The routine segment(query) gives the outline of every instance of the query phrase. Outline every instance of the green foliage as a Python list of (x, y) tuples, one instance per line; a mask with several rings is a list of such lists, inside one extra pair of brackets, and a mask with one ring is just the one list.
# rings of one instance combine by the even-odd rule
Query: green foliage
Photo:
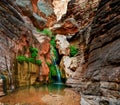
[(36, 58), (38, 54), (39, 53), (33, 52), (32, 51), (31, 56), (32, 58)]
[(47, 65), (50, 66), (51, 66), (51, 63), (50, 62), (46, 62)]
[(26, 62), (28, 62), (35, 63), (35, 59), (33, 58), (26, 58)]
[(29, 49), (31, 53), (35, 52), (38, 53), (38, 49), (34, 47), (31, 46)]
[(37, 28), (36, 29), (37, 32), (41, 32), (41, 30)]
[(34, 47), (30, 47), (29, 49), (31, 53), (31, 57), (34, 58), (36, 58), (38, 54), (38, 49)]
[(39, 32), (50, 37), (52, 36), (52, 33), (50, 29), (46, 28), (45, 27), (42, 31), (38, 29), (36, 30)]
[(51, 38), (50, 44), (54, 47), (56, 47), (55, 36)]
[(17, 61), (20, 63), (23, 63), (24, 61), (28, 63), (30, 62), (36, 64), (40, 66), (42, 62), (40, 61), (42, 60), (35, 60), (36, 56), (37, 58), (38, 53), (38, 49), (34, 47), (30, 47), (29, 49), (31, 53), (31, 58), (28, 58), (22, 55), (17, 57)]
[(74, 46), (70, 46), (70, 55), (71, 57), (75, 56), (78, 52), (78, 49)]
[(57, 76), (57, 73), (55, 65), (50, 65), (49, 67), (50, 71), (50, 75), (53, 76)]
[(17, 56), (17, 58), (16, 58), (19, 63), (24, 63), (22, 62), (26, 61), (26, 57), (24, 56)]
[(36, 60), (35, 63), (40, 66), (42, 63), (42, 61), (40, 60)]

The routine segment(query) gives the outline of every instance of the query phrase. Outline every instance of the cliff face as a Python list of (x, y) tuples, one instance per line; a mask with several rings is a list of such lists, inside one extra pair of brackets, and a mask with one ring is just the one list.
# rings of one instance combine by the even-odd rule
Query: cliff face
[[(37, 33), (35, 27), (42, 29), (46, 27), (51, 27), (56, 34), (69, 35), (76, 36), (69, 39), (71, 40), (75, 39), (75, 40), (79, 41), (79, 50), (80, 50), (78, 55), (79, 67), (72, 73), (70, 78), (68, 78), (67, 83), (68, 84), (78, 91), (80, 91), (81, 97), (81, 105), (119, 105), (120, 103), (120, 43), (120, 17), (119, 13), (120, 7), (120, 0), (101, 0), (99, 5), (99, 0), (65, 0), (65, 4), (63, 4), (63, 1), (51, 0), (25, 0), (27, 1), (19, 0), (0, 0), (0, 71), (7, 70), (10, 74), (10, 71), (15, 67), (13, 62), (15, 61), (17, 55), (22, 54), (26, 56), (30, 56), (29, 48), (31, 45), (39, 49), (39, 58), (43, 61), (41, 68), (38, 68), (43, 75), (39, 77), (39, 80), (43, 80), (44, 77), (46, 77), (46, 82), (48, 79), (49, 69), (45, 61), (51, 62), (49, 53), (50, 47), (49, 43), (50, 39)], [(59, 27), (52, 27), (56, 21)], [(26, 75), (27, 71), (28, 64), (25, 63)], [(66, 10), (68, 2), (68, 6), (67, 13), (65, 14)], [(64, 9), (65, 11), (59, 11), (60, 8)], [(23, 49), (27, 47), (26, 53)], [(17, 65), (21, 68), (23, 66)], [(58, 19), (62, 16), (61, 20)], [(38, 75), (33, 79), (35, 80)], [(33, 73), (37, 73), (34, 70)]]
[[(0, 13), (1, 11), (0, 18), (0, 68), (1, 70), (5, 70), (10, 69), (10, 66), (13, 61), (10, 60), (13, 59), (14, 61), (15, 54), (18, 53), (19, 49), (20, 51), (23, 45), (24, 46), (32, 42), (28, 42), (32, 36), (32, 34), (30, 30), (26, 25), (23, 19), (19, 13), (14, 7), (16, 5), (12, 5), (5, 0), (1, 0), (0, 3)], [(21, 48), (18, 46), (21, 45)]]
[[(84, 50), (83, 51), (83, 57), (85, 61), (80, 63), (80, 66), (76, 72), (72, 79), (68, 80), (68, 83), (71, 83), (74, 88), (76, 85), (78, 90), (82, 90), (81, 93), (82, 98), (81, 99), (81, 105), (119, 105), (120, 103), (120, 52), (120, 25), (120, 17), (119, 13), (120, 5), (120, 1), (118, 0), (101, 0), (96, 14), (93, 21), (89, 38), (88, 43), (87, 45), (83, 45)], [(72, 83), (71, 81), (73, 81), (73, 85)]]
[[(30, 84), (32, 84), (36, 81), (37, 77), (39, 82), (40, 81), (39, 74), (40, 70), (42, 72), (49, 72), (49, 69), (44, 59), (41, 60), (45, 62), (43, 62), (42, 67), (43, 68), (43, 66), (47, 68), (43, 69), (40, 69), (40, 67), (35, 64), (36, 63), (30, 64), (26, 63), (20, 64), (15, 61), (17, 61), (16, 58), (21, 55), (27, 57), (27, 58), (31, 58), (31, 54), (30, 50), (29, 50), (31, 46), (38, 49), (39, 56), (37, 56), (36, 60), (40, 60), (42, 56), (43, 58), (46, 57), (47, 61), (51, 60), (50, 59), (49, 51), (50, 49), (49, 38), (45, 36), (44, 36), (37, 32), (35, 27), (33, 25), (32, 20), (28, 17), (26, 16), (29, 14), (24, 15), (24, 10), (19, 8), (17, 4), (13, 1), (1, 0), (0, 3), (0, 73), (4, 73), (7, 79), (9, 78), (10, 81), (8, 81), (10, 85), (8, 88), (12, 86), (22, 86)], [(43, 75), (46, 76), (48, 78), (49, 73), (45, 74)], [(43, 50), (44, 43), (48, 45), (49, 46), (45, 46)], [(31, 66), (31, 70), (29, 69)], [(45, 69), (48, 68), (47, 70)], [(41, 77), (42, 79), (42, 74)], [(28, 72), (29, 70), (29, 74)]]
[[(61, 20), (58, 21), (58, 25), (59, 23), (58, 27), (54, 27), (53, 30), (53, 32), (60, 34), (67, 35), (73, 35), (78, 32), (89, 24), (91, 24), (92, 21), (94, 16), (95, 16), (96, 10), (97, 12), (97, 7), (99, 3), (100, 0), (71, 0), (68, 2), (67, 11), (65, 15), (64, 13), (61, 19)], [(61, 4), (62, 8), (61, 6), (62, 9), (65, 5), (62, 6)], [(57, 5), (59, 5), (58, 3)], [(66, 1), (67, 3), (67, 0)]]
[(61, 21), (65, 21), (63, 20), (70, 18), (74, 18), (76, 21), (80, 29), (83, 28), (91, 22), (97, 10), (97, 6), (98, 6), (100, 0), (70, 0), (70, 3), (69, 1), (68, 6), (67, 13), (62, 17)]

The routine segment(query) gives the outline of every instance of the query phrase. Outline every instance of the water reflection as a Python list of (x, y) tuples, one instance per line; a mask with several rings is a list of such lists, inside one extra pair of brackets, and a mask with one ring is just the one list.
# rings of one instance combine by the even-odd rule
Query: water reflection
[(0, 97), (0, 105), (79, 105), (80, 99), (80, 98), (79, 94), (77, 94), (73, 91), (71, 89), (67, 88), (66, 87), (64, 84), (60, 84), (54, 83), (55, 84), (43, 85), (37, 85), (26, 87), (22, 87), (15, 91), (11, 93), (6, 96), (2, 97)]
[(45, 105), (45, 103), (40, 99), (44, 96), (50, 94), (57, 94), (64, 95), (64, 93), (65, 85), (63, 84), (51, 84), (47, 85), (37, 85), (25, 87), (22, 87), (11, 93), (6, 96), (0, 98), (0, 102), (5, 103), (2, 105), (16, 105), (18, 104), (16, 103), (21, 103), (17, 105), (23, 105), (23, 104), (26, 105), (40, 105), (38, 104), (43, 105)]

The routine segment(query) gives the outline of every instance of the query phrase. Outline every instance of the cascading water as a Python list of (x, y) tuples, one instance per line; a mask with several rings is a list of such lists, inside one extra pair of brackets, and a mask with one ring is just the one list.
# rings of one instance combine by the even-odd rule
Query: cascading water
[(54, 49), (55, 51), (54, 46), (51, 45), (51, 50), (52, 62), (54, 64), (57, 75), (57, 81), (58, 83), (62, 83), (60, 71), (58, 66), (56, 62), (56, 55), (54, 53)]
[(58, 83), (62, 83), (60, 72), (60, 71), (56, 62), (54, 58), (52, 59), (55, 66), (55, 67), (57, 74)]

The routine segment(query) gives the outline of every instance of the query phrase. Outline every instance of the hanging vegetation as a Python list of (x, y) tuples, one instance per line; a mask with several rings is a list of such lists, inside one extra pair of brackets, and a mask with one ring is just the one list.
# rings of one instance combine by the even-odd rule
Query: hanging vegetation
[(40, 66), (42, 62), (41, 60), (36, 60), (35, 63)]
[(26, 61), (26, 57), (22, 55), (21, 56), (17, 56), (17, 58), (16, 58), (19, 63), (24, 63), (22, 62)]
[(29, 49), (30, 53), (31, 53), (31, 57), (25, 57), (24, 55), (18, 56), (16, 57), (18, 58), (16, 58), (18, 62), (22, 64), (24, 62), (28, 62), (26, 63), (32, 62), (30, 63), (36, 64), (40, 66), (42, 62), (40, 61), (42, 60), (36, 60), (36, 58), (38, 54), (38, 49), (34, 47), (31, 46)]
[(55, 37), (54, 35), (51, 39), (50, 44), (55, 47), (56, 47)]

